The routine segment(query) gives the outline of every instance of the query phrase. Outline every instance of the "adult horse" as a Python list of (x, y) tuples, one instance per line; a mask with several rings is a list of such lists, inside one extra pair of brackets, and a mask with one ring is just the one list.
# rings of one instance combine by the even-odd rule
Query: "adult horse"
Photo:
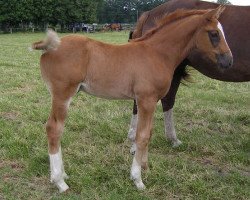
[[(161, 101), (164, 114), (165, 132), (166, 136), (173, 144), (173, 146), (177, 146), (181, 144), (181, 141), (177, 139), (173, 119), (173, 108), (177, 91), (181, 81), (182, 77), (186, 75), (185, 70), (187, 65), (191, 66), (203, 74), (211, 78), (223, 81), (237, 82), (250, 81), (250, 42), (249, 38), (250, 26), (250, 6), (240, 6), (226, 5), (226, 9), (220, 17), (220, 21), (226, 34), (226, 38), (234, 57), (234, 64), (229, 70), (223, 71), (217, 68), (206, 56), (202, 51), (194, 51), (186, 57), (183, 61), (177, 68), (174, 74), (170, 89), (166, 96)], [(132, 38), (138, 38), (147, 33), (148, 30), (157, 25), (156, 20), (165, 14), (170, 13), (178, 9), (211, 9), (219, 6), (219, 4), (209, 2), (205, 2), (197, 0), (172, 0), (159, 6), (152, 10), (142, 14), (137, 23), (137, 25), (132, 35)], [(133, 155), (135, 151), (135, 146), (134, 142), (135, 138), (137, 122), (137, 110), (136, 101), (134, 104), (133, 113), (128, 134), (128, 138), (132, 141), (132, 146), (130, 151)], [(183, 29), (179, 31), (186, 31)]]
[(108, 31), (121, 31), (122, 29), (122, 27), (120, 23), (110, 23), (112, 24), (108, 24), (104, 25), (103, 30)]
[[(72, 97), (80, 90), (93, 95), (105, 98), (126, 99), (136, 99), (138, 106), (138, 125), (136, 137), (136, 152), (132, 162), (131, 173), (131, 177), (138, 189), (144, 189), (145, 187), (141, 178), (141, 168), (147, 169), (148, 157), (148, 145), (151, 135), (153, 116), (157, 101), (165, 96), (170, 87), (171, 82), (175, 69), (185, 57), (196, 50), (205, 51), (207, 56), (213, 63), (221, 68), (229, 68), (232, 64), (232, 55), (224, 37), (222, 28), (220, 24), (217, 20), (224, 8), (220, 7), (212, 10), (198, 10), (186, 11), (180, 10), (168, 16), (162, 18), (159, 22), (157, 27), (153, 29), (143, 37), (127, 44), (123, 45), (112, 45), (93, 40), (83, 36), (71, 35), (64, 37), (60, 40), (55, 32), (49, 30), (47, 38), (43, 41), (37, 42), (32, 45), (33, 49), (43, 50), (40, 62), (41, 73), (43, 78), (47, 84), (52, 97), (52, 110), (46, 126), (48, 141), (51, 175), (51, 181), (54, 182), (61, 192), (67, 190), (68, 186), (64, 180), (67, 176), (64, 170), (60, 144), (60, 137), (62, 133), (67, 112)], [(179, 31), (185, 28), (185, 31)]]

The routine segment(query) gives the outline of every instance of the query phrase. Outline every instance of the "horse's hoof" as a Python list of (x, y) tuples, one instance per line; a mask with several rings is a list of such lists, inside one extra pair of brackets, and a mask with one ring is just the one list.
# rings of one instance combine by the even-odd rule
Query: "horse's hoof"
[(135, 183), (136, 186), (138, 190), (142, 190), (146, 189), (145, 184), (144, 186), (143, 182), (138, 182), (140, 183)]
[(182, 143), (181, 141), (177, 139), (177, 140), (173, 142), (173, 148), (175, 148), (179, 147)]
[(57, 187), (58, 188), (60, 193), (64, 192), (69, 189), (69, 187), (65, 182), (64, 180), (61, 180), (55, 183)]

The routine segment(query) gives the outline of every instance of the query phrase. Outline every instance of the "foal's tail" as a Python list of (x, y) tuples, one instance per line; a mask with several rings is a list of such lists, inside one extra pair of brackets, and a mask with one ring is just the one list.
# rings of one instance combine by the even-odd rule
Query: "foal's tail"
[(33, 43), (31, 49), (38, 50), (45, 50), (43, 51), (56, 50), (59, 46), (61, 41), (60, 40), (60, 39), (55, 31), (49, 29), (47, 32), (47, 36), (44, 40), (37, 42)]

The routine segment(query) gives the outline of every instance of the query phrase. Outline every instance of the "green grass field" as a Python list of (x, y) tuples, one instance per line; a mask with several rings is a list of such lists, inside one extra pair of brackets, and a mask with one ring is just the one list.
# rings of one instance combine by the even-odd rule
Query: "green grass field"
[[(44, 127), (50, 110), (50, 96), (40, 76), (39, 61), (40, 52), (29, 52), (27, 49), (32, 42), (42, 39), (45, 34), (14, 34), (12, 35), (0, 35), (0, 179), (0, 199), (24, 199), (68, 199), (72, 200), (85, 199), (118, 200), (161, 199), (249, 199), (250, 193), (250, 83), (228, 83), (211, 80), (196, 72), (192, 71), (194, 83), (181, 86), (177, 96), (174, 113), (177, 133), (183, 145), (173, 150), (170, 143), (165, 140), (163, 121), (163, 116), (159, 104), (155, 116), (154, 134), (150, 143), (149, 156), (150, 171), (142, 174), (147, 190), (138, 192), (129, 177), (132, 157), (129, 153), (130, 145), (127, 136), (133, 101), (112, 101), (96, 98), (83, 93), (78, 93), (74, 98), (69, 110), (69, 115), (62, 140), (63, 155), (66, 171), (70, 177), (67, 181), (70, 187), (69, 191), (64, 194), (59, 194), (56, 187), (49, 182), (49, 167), (47, 147), (47, 140)], [(115, 43), (126, 43), (129, 33), (119, 32), (90, 34), (89, 36), (99, 40)]]

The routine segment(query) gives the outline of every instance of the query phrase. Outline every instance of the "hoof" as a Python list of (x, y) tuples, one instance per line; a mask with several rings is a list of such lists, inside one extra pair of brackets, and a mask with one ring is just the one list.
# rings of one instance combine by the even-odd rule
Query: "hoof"
[(142, 190), (146, 189), (145, 184), (144, 186), (143, 182), (136, 183), (135, 181), (135, 184), (138, 190)]
[(69, 187), (65, 182), (64, 180), (61, 180), (55, 183), (57, 187), (58, 188), (60, 193), (64, 192), (69, 189)]
[(136, 186), (138, 190), (142, 190), (146, 189), (146, 187), (141, 180), (137, 180), (134, 178), (133, 177), (131, 174), (130, 178), (134, 183)]
[(173, 148), (179, 147), (182, 143), (181, 141), (177, 139), (177, 140), (173, 142)]

